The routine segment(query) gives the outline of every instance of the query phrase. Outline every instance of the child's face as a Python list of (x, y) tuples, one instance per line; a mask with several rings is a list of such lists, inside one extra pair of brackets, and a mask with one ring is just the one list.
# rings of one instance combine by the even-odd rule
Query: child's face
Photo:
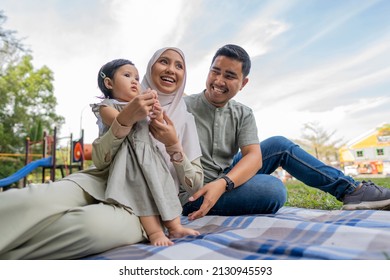
[(167, 50), (159, 57), (152, 67), (151, 72), (152, 80), (157, 88), (157, 90), (166, 94), (169, 94), (174, 92), (182, 85), (185, 73), (185, 65), (183, 59), (180, 54), (173, 50)]
[(141, 91), (141, 87), (139, 81), (139, 76), (137, 68), (135, 66), (128, 64), (122, 66), (117, 69), (112, 80), (112, 92), (113, 98), (119, 101), (123, 101), (127, 102), (132, 100), (135, 96), (139, 95)]

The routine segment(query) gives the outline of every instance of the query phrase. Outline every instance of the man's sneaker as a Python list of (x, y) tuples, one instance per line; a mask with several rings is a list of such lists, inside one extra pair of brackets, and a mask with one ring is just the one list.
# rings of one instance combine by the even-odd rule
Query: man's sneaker
[(342, 210), (372, 209), (375, 210), (390, 210), (390, 189), (381, 187), (376, 185), (370, 181), (362, 181), (361, 187), (356, 190), (352, 193), (346, 194), (343, 200), (343, 204)]

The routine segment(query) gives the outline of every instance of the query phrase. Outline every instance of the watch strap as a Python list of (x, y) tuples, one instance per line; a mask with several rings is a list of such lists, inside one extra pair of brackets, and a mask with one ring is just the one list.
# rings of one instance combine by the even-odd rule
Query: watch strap
[(226, 182), (226, 192), (229, 192), (234, 189), (235, 184), (234, 183), (228, 176), (224, 174), (221, 178), (225, 180)]

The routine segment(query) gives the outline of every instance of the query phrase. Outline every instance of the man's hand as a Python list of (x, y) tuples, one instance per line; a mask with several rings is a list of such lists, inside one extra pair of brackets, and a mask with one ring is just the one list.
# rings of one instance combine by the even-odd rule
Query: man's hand
[(203, 202), (198, 211), (193, 212), (188, 215), (189, 220), (194, 220), (202, 217), (206, 215), (209, 211), (216, 203), (225, 191), (226, 189), (226, 181), (223, 179), (219, 179), (214, 181), (207, 184), (188, 199), (191, 201), (194, 201), (202, 196), (204, 197)]

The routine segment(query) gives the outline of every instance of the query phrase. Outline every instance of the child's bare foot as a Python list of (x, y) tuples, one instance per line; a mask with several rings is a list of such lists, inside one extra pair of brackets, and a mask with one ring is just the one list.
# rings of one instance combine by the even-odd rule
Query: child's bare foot
[(164, 233), (163, 231), (159, 232), (156, 232), (150, 235), (149, 236), (150, 243), (155, 246), (170, 246), (174, 244)]
[(183, 237), (189, 235), (199, 235), (201, 234), (197, 231), (189, 228), (187, 228), (180, 226), (181, 227), (177, 227), (170, 229), (169, 230), (169, 237), (172, 238), (178, 238)]

